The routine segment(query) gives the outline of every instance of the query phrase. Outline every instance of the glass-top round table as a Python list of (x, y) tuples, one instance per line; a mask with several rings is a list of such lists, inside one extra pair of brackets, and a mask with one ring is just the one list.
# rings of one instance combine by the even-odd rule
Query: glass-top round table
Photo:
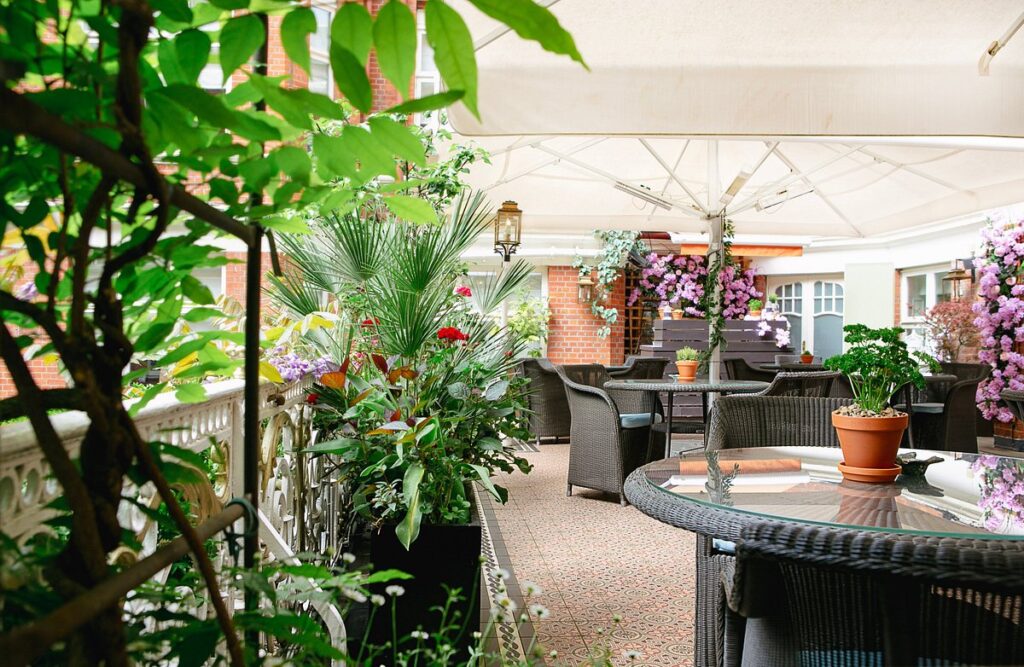
[(771, 520), (806, 523), (858, 530), (876, 530), (947, 537), (1010, 539), (1024, 540), (1024, 459), (986, 455), (915, 450), (918, 460), (936, 456), (942, 460), (929, 466), (922, 477), (902, 475), (892, 484), (866, 484), (844, 480), (836, 466), (842, 459), (841, 449), (820, 447), (781, 447), (725, 450), (653, 462), (635, 471), (626, 483), (626, 496), (638, 509), (680, 527), (722, 539), (734, 539), (745, 522)]

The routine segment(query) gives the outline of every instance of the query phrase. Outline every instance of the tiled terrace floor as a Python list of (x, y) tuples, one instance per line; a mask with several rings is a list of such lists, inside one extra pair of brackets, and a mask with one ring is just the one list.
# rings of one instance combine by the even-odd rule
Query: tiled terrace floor
[[(535, 582), (543, 592), (529, 601), (547, 606), (551, 617), (534, 622), (537, 639), (546, 650), (558, 651), (550, 665), (583, 665), (589, 651), (610, 647), (614, 665), (693, 665), (694, 536), (655, 521), (631, 507), (622, 507), (613, 497), (578, 488), (570, 499), (564, 495), (569, 445), (543, 445), (540, 452), (524, 454), (536, 468), (530, 475), (512, 474), (496, 480), (511, 492), (506, 506), (495, 505), (494, 512), (520, 589), (525, 581)], [(642, 656), (632, 662), (623, 656), (626, 650), (638, 650)], [(617, 613), (623, 620), (617, 624), (612, 620)]]

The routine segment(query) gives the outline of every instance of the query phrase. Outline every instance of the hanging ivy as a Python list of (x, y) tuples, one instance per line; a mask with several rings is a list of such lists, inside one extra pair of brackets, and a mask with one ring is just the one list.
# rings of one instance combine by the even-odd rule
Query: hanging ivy
[(700, 307), (709, 323), (709, 337), (707, 349), (701, 353), (700, 362), (701, 372), (706, 371), (715, 349), (726, 347), (724, 331), (726, 318), (722, 290), (717, 289), (720, 274), (729, 267), (735, 268), (735, 262), (732, 253), (732, 242), (735, 232), (734, 224), (726, 218), (723, 222), (722, 243), (721, 251), (714, 251), (709, 248), (708, 259), (709, 264), (704, 287), (704, 292), (700, 300)]
[(576, 255), (571, 266), (578, 270), (578, 276), (580, 280), (589, 278), (595, 280), (589, 305), (590, 312), (605, 323), (598, 329), (597, 334), (601, 339), (610, 336), (612, 326), (617, 322), (618, 312), (616, 308), (607, 306), (607, 300), (631, 252), (635, 251), (642, 254), (645, 250), (639, 232), (626, 230), (596, 230), (593, 235), (602, 245), (596, 257), (597, 263), (593, 266), (589, 265), (582, 256)]

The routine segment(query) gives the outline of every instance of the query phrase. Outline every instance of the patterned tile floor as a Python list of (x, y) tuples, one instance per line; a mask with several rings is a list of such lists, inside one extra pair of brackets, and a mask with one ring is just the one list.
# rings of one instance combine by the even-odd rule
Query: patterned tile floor
[[(590, 651), (609, 646), (615, 665), (681, 666), (693, 664), (694, 536), (652, 520), (631, 507), (621, 507), (614, 497), (578, 488), (572, 497), (565, 497), (568, 445), (543, 445), (539, 451), (524, 454), (536, 468), (530, 475), (512, 474), (496, 480), (511, 491), (507, 505), (494, 505), (494, 514), (520, 589), (526, 581), (537, 583), (543, 592), (526, 602), (543, 604), (550, 612), (549, 618), (533, 621), (537, 640), (547, 651), (558, 651), (550, 665), (581, 665)], [(623, 654), (630, 650), (640, 651), (640, 658), (630, 661)], [(614, 615), (621, 615), (621, 623), (613, 623)]]

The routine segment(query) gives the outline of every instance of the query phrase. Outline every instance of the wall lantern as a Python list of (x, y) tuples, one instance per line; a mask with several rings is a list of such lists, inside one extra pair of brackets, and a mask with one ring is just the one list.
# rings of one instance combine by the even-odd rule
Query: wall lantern
[(494, 237), (494, 252), (503, 255), (503, 262), (509, 262), (512, 254), (515, 254), (517, 248), (521, 242), (522, 212), (515, 201), (504, 201), (495, 218)]
[(954, 268), (944, 275), (942, 281), (950, 281), (952, 286), (952, 296), (953, 300), (959, 300), (961, 293), (960, 284), (962, 281), (969, 280), (973, 281), (975, 277), (974, 273), (973, 258), (959, 260), (954, 263)]
[(594, 284), (593, 280), (588, 276), (579, 277), (578, 284), (578, 303), (588, 303), (592, 300)]

